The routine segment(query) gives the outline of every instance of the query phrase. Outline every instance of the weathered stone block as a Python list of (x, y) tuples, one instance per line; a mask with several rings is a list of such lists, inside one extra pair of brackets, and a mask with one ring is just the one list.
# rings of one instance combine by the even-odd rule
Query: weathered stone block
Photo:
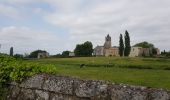
[(96, 82), (97, 81), (85, 81), (81, 80), (83, 81), (80, 80), (79, 81), (75, 81), (74, 86), (75, 84), (74, 88), (75, 86), (75, 92), (76, 96), (81, 97), (91, 97), (95, 96)]
[(108, 95), (109, 97), (108, 90), (108, 86), (109, 85), (100, 83), (98, 84), (97, 84), (96, 88), (96, 92), (94, 93), (96, 93), (94, 97), (95, 99), (100, 100), (109, 100), (109, 99)]
[(57, 94), (51, 93), (50, 97), (51, 99), (49, 100), (78, 100), (76, 97), (68, 95), (61, 94)]
[(8, 98), (8, 100), (10, 99), (11, 100), (17, 99), (18, 96), (20, 92), (20, 88), (17, 86), (11, 86), (10, 89), (10, 94)]
[(77, 82), (76, 80), (74, 84), (75, 90), (75, 92), (76, 96), (81, 97), (90, 98), (92, 99), (97, 98), (99, 100), (106, 99), (108, 94), (107, 91), (107, 87), (109, 86), (101, 81), (93, 81), (89, 80), (87, 81), (81, 80), (77, 80)]
[(21, 83), (20, 87), (27, 88), (33, 88), (38, 89), (42, 89), (42, 83), (43, 85), (45, 75), (41, 74), (40, 75), (36, 75), (25, 80)]
[(36, 100), (49, 100), (49, 93), (44, 91), (39, 90), (35, 90), (36, 98)]
[(149, 97), (147, 97), (151, 100), (170, 100), (170, 94), (169, 96), (168, 92), (160, 90), (152, 90), (151, 92), (150, 90)]
[(62, 77), (50, 77), (46, 80), (45, 81), (43, 87), (44, 90), (48, 91), (52, 91), (58, 93), (67, 94), (72, 95), (73, 93), (73, 79), (72, 78)]
[(146, 88), (140, 87), (133, 87), (127, 86), (123, 85), (125, 86), (121, 85), (113, 85), (112, 89), (110, 90), (111, 96), (111, 100), (146, 100), (147, 96), (147, 92), (144, 92), (144, 89)]
[(35, 94), (34, 90), (28, 89), (21, 89), (21, 91), (17, 99), (18, 100), (35, 100)]

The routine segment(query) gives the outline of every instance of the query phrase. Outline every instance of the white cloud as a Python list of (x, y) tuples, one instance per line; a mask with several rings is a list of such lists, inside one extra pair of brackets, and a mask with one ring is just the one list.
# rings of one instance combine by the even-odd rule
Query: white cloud
[[(113, 45), (118, 45), (119, 38), (119, 34), (125, 32), (123, 31), (128, 30), (131, 36), (132, 45), (138, 42), (144, 41), (148, 41), (155, 44), (158, 47), (162, 49), (170, 49), (170, 34), (169, 36), (170, 30), (170, 22), (169, 18), (170, 12), (170, 1), (166, 0), (145, 0), (147, 1), (141, 0), (12, 0), (14, 1), (9, 0), (5, 0), (4, 5), (0, 3), (0, 7), (5, 5), (6, 3), (10, 5), (14, 5), (16, 7), (10, 6), (8, 6), (10, 9), (8, 12), (15, 12), (13, 13), (8, 13), (0, 9), (0, 14), (8, 16), (12, 15), (13, 16), (19, 15), (18, 11), (16, 11), (20, 9), (18, 7), (22, 6), (23, 10), (22, 9), (22, 14), (24, 13), (25, 9), (33, 11), (32, 13), (36, 16), (42, 16), (45, 22), (52, 25), (56, 26), (56, 31), (59, 27), (65, 30), (69, 34), (65, 35), (68, 38), (62, 37), (57, 37), (53, 34), (48, 32), (35, 31), (26, 27), (5, 27), (1, 29), (0, 37), (3, 33), (7, 35), (3, 36), (7, 39), (5, 43), (12, 45), (12, 43), (23, 45), (22, 47), (30, 47), (32, 51), (32, 49), (36, 48), (40, 48), (40, 49), (45, 47), (49, 50), (53, 50), (52, 52), (54, 53), (54, 47), (60, 48), (55, 52), (65, 50), (73, 50), (77, 43), (81, 43), (85, 41), (93, 41), (94, 46), (103, 44), (105, 35), (109, 33), (112, 37), (112, 41)], [(32, 8), (31, 4), (35, 5), (33, 4), (40, 5)], [(11, 9), (13, 7), (15, 11), (10, 11)], [(62, 34), (61, 32), (57, 34)], [(12, 40), (13, 42), (8, 41)], [(33, 41), (35, 42), (28, 42)]]
[(32, 3), (36, 2), (36, 0), (4, 0), (0, 2), (16, 5), (25, 4)]
[[(58, 2), (47, 2), (53, 6), (56, 6), (56, 11), (50, 13), (46, 16), (44, 18), (46, 21), (54, 25), (62, 27), (69, 31), (69, 32), (72, 38), (73, 37), (78, 41), (82, 41), (89, 40), (93, 41), (96, 46), (99, 42), (99, 40), (94, 40), (96, 39), (100, 39), (100, 41), (104, 39), (104, 35), (108, 33), (110, 33), (113, 38), (114, 45), (118, 45), (118, 38), (120, 33), (124, 33), (125, 29), (129, 30), (133, 38), (132, 39), (133, 44), (140, 41), (149, 41), (154, 43), (156, 43), (157, 46), (162, 48), (161, 44), (161, 40), (163, 39), (162, 34), (163, 34), (169, 38), (166, 38), (170, 43), (169, 36), (170, 29), (168, 28), (170, 25), (169, 17), (170, 13), (170, 2), (166, 0), (149, 0), (145, 1), (135, 0), (118, 0), (120, 1), (112, 0), (108, 0), (104, 1), (100, 0), (92, 2), (91, 0), (86, 2), (83, 6), (82, 3), (84, 3), (84, 0), (78, 0), (80, 1), (74, 0), (69, 0), (69, 2), (59, 2), (62, 0), (57, 0)], [(167, 42), (167, 47), (163, 47), (167, 49), (168, 49), (169, 44)], [(158, 35), (153, 39), (153, 35)], [(156, 42), (155, 41), (155, 39), (160, 42), (160, 43)], [(67, 3), (69, 3), (69, 6), (68, 5)], [(61, 3), (61, 6), (57, 6), (60, 5)], [(163, 41), (162, 44), (164, 43)]]
[(20, 14), (19, 14), (18, 10), (14, 7), (5, 5), (6, 4), (0, 4), (0, 16), (3, 16), (13, 18), (18, 18)]
[(2, 44), (1, 52), (2, 51), (8, 53), (8, 49), (12, 46), (14, 47), (15, 53), (25, 53), (30, 52), (37, 49), (44, 49), (50, 52), (55, 53), (57, 53), (54, 51), (58, 51), (59, 48), (56, 47), (61, 46), (60, 42), (62, 41), (55, 35), (55, 34), (47, 32), (44, 32), (33, 30), (27, 27), (20, 27), (10, 26), (8, 27), (4, 27), (0, 29), (0, 44)]

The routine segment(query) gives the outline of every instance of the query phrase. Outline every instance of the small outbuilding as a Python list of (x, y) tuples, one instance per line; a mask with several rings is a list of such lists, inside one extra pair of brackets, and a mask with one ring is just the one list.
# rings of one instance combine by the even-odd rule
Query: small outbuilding
[(49, 53), (47, 52), (42, 52), (37, 54), (39, 55), (37, 57), (38, 59), (43, 58), (48, 58), (49, 57)]

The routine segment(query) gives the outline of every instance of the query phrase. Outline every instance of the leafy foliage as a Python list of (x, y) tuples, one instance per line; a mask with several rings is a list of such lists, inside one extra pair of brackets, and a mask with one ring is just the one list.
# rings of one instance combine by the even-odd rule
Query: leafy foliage
[(128, 31), (125, 31), (125, 43), (124, 56), (129, 56), (131, 49), (130, 41), (130, 37)]
[(46, 65), (46, 66), (41, 64), (25, 62), (20, 59), (21, 60), (17, 59), (16, 59), (11, 56), (6, 55), (4, 54), (0, 54), (0, 99), (4, 100), (4, 98), (6, 98), (8, 91), (7, 87), (6, 89), (6, 84), (11, 82), (14, 81), (19, 82), (23, 80), (25, 78), (29, 76), (31, 76), (37, 73), (42, 73), (40, 72), (48, 73), (52, 73), (56, 72), (56, 67), (55, 67), (52, 65)]
[(147, 48), (154, 48), (154, 45), (151, 43), (149, 43), (145, 41), (144, 42), (138, 43), (134, 45), (134, 47), (138, 47)]
[(64, 57), (69, 57), (69, 55), (70, 51), (63, 51), (61, 56)]
[(124, 53), (124, 44), (122, 34), (120, 34), (119, 47), (119, 55), (122, 57)]
[(74, 52), (76, 56), (92, 56), (93, 48), (93, 46), (91, 42), (88, 41), (82, 44), (77, 44), (75, 49)]
[(21, 60), (18, 60), (14, 58), (7, 55), (1, 54), (0, 55), (0, 84), (3, 85), (9, 82), (14, 81), (21, 81), (26, 77), (33, 75), (37, 73), (41, 73), (42, 72), (47, 73), (51, 73), (56, 72), (56, 68), (52, 65), (45, 65), (34, 63), (25, 62)]
[(31, 52), (29, 56), (31, 58), (37, 58), (39, 52), (40, 53), (46, 53), (46, 51), (41, 50), (38, 50)]

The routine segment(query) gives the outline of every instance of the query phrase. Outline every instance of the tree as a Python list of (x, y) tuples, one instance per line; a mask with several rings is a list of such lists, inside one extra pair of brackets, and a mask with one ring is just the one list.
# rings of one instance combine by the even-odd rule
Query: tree
[(88, 41), (84, 43), (83, 46), (84, 52), (84, 56), (92, 56), (93, 50), (93, 46), (91, 42)]
[(145, 41), (143, 42), (141, 42), (134, 45), (134, 47), (138, 47), (147, 48), (155, 48), (153, 44), (151, 43), (149, 43)]
[(69, 55), (70, 51), (63, 51), (62, 53), (62, 57), (69, 57)]
[(10, 56), (13, 56), (13, 47), (11, 47), (10, 50)]
[(156, 48), (152, 48), (152, 53), (153, 55), (157, 55), (157, 49)]
[(124, 36), (125, 40), (125, 43), (124, 56), (129, 56), (131, 49), (130, 41), (130, 37), (128, 31), (126, 29), (125, 34), (125, 38)]
[(77, 44), (75, 50), (74, 49), (75, 56), (81, 56), (82, 55), (81, 51), (82, 53), (82, 45), (81, 44)]
[(29, 56), (31, 58), (37, 58), (39, 52), (40, 53), (48, 53), (46, 51), (40, 50), (36, 50), (32, 52), (31, 52)]
[(124, 54), (124, 44), (122, 34), (120, 34), (119, 47), (119, 55), (122, 57)]
[(75, 56), (92, 56), (93, 50), (93, 46), (91, 42), (88, 41), (82, 44), (77, 44), (75, 50), (74, 49)]

